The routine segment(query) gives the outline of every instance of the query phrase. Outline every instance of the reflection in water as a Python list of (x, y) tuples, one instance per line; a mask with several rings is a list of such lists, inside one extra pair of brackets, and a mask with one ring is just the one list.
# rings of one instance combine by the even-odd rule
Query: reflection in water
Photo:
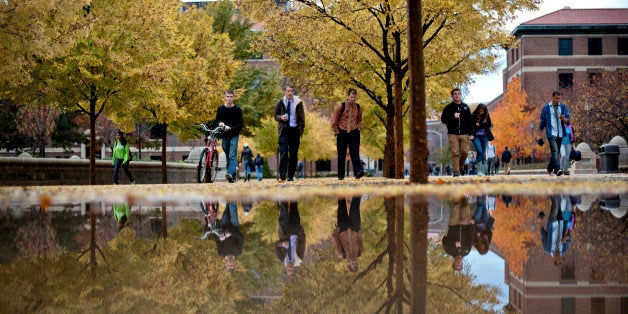
[(113, 210), (114, 216), (117, 221), (118, 231), (122, 230), (125, 227), (129, 217), (130, 217), (131, 213), (130, 207), (125, 203), (121, 204), (113, 204)]
[(294, 201), (290, 202), (278, 202), (279, 212), (279, 218), (278, 239), (275, 244), (275, 250), (277, 258), (284, 264), (287, 276), (292, 276), (295, 272), (295, 267), (300, 266), (304, 257), (306, 248), (306, 238), (304, 229), (301, 223), (298, 206), (298, 202)]
[(224, 258), (227, 271), (231, 272), (235, 270), (235, 263), (236, 257), (241, 256), (244, 245), (244, 238), (240, 230), (240, 224), (238, 218), (237, 202), (233, 201), (229, 201), (226, 205), (220, 223), (220, 233), (213, 233), (217, 248), (218, 255), (223, 258)]
[[(231, 199), (223, 203), (201, 202), (206, 209), (214, 209), (214, 226), (200, 212), (198, 203), (112, 204), (64, 205), (23, 209), (4, 208), (0, 213), (0, 285), (0, 303), (7, 312), (47, 311), (51, 309), (133, 311), (161, 308), (167, 311), (280, 312), (412, 312), (419, 307), (410, 302), (423, 296), (425, 312), (473, 313), (511, 309), (528, 313), (574, 311), (576, 299), (593, 312), (621, 312), (626, 299), (626, 216), (620, 214), (626, 205), (624, 195), (577, 195), (532, 196), (487, 194), (454, 199), (403, 197), (386, 199), (358, 196), (350, 198), (322, 198), (288, 202), (237, 203)], [(486, 273), (476, 273), (468, 266), (489, 263)], [(199, 235), (209, 230), (214, 241), (199, 240)], [(495, 285), (504, 285), (507, 294), (501, 299)], [(157, 237), (166, 225), (169, 238)], [(119, 222), (127, 217), (126, 227), (118, 232)], [(494, 271), (502, 264), (505, 271)], [(210, 288), (211, 294), (199, 293)]]
[(468, 255), (473, 245), (474, 231), (473, 221), (471, 217), (469, 202), (465, 196), (459, 200), (453, 202), (453, 207), (449, 218), (447, 234), (442, 239), (443, 246), (446, 252), (454, 258), (452, 265), (453, 269), (458, 271), (462, 270), (463, 264), (463, 257)]
[(357, 258), (361, 255), (363, 248), (363, 236), (361, 231), (360, 208), (361, 197), (357, 196), (352, 198), (342, 198), (338, 199), (337, 218), (336, 227), (332, 234), (332, 241), (337, 257), (347, 259), (349, 270), (355, 273), (358, 269), (358, 263)]

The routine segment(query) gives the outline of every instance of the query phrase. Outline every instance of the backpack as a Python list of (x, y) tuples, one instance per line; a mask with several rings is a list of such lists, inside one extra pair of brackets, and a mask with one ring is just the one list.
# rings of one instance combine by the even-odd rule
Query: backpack
[(255, 159), (254, 163), (256, 166), (260, 166), (263, 165), (263, 158), (261, 156), (257, 156)]
[(582, 158), (581, 153), (580, 151), (573, 149), (572, 150), (569, 157), (571, 161), (572, 160), (577, 161), (581, 161)]

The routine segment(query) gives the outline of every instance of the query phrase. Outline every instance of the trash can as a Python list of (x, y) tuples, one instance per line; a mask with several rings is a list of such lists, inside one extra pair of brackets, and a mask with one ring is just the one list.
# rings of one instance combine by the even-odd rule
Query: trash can
[(614, 144), (607, 144), (599, 146), (600, 166), (600, 173), (619, 173), (618, 166), (618, 160), (620, 152), (619, 151), (619, 146)]

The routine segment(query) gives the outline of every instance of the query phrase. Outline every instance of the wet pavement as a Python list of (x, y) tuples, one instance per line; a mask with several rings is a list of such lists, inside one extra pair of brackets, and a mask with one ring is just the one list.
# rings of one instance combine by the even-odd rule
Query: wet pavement
[(339, 181), (331, 179), (311, 179), (281, 184), (272, 181), (205, 184), (0, 188), (0, 303), (7, 312), (57, 311), (138, 312), (306, 312), (363, 313), (399, 311), (410, 313), (422, 308), (429, 313), (466, 313), (519, 311), (525, 313), (625, 313), (628, 309), (628, 221), (628, 175), (577, 175), (566, 178), (544, 176), (448, 177), (431, 178), (428, 185), (413, 185), (404, 180), (367, 179)]

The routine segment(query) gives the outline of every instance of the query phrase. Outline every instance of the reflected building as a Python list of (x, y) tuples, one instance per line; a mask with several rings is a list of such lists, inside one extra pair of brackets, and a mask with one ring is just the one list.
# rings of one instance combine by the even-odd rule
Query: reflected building
[[(584, 209), (576, 202), (583, 197), (571, 197), (574, 220), (571, 248), (562, 257), (562, 263), (555, 265), (552, 257), (540, 246), (534, 246), (528, 250), (528, 260), (524, 263), (521, 276), (517, 276), (508, 263), (506, 265), (505, 281), (509, 286), (509, 308), (525, 313), (628, 313), (628, 289), (626, 261), (627, 246), (626, 235), (628, 228), (626, 217), (616, 218), (611, 211), (603, 209), (604, 199), (595, 200), (588, 209)], [(585, 200), (591, 196), (584, 196)]]

